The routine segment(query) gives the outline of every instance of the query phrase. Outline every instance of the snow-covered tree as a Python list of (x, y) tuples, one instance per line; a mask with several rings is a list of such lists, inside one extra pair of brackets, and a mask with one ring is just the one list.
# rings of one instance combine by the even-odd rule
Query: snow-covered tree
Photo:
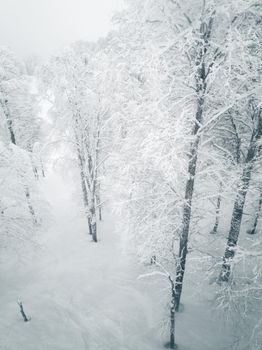
[[(241, 60), (237, 61), (244, 39), (238, 28), (242, 21), (242, 28), (249, 26), (245, 16), (249, 11), (253, 12), (257, 5), (256, 1), (242, 2), (186, 1), (146, 1), (137, 1), (130, 3), (130, 8), (116, 18), (120, 26), (120, 31), (113, 42), (120, 84), (122, 123), (124, 131), (120, 158), (123, 162), (122, 173), (128, 181), (124, 186), (130, 189), (127, 201), (129, 209), (128, 221), (132, 239), (136, 246), (140, 256), (148, 260), (150, 255), (166, 261), (177, 269), (173, 275), (175, 282), (174, 304), (178, 311), (182, 289), (188, 251), (190, 231), (197, 232), (199, 226), (195, 224), (201, 210), (207, 216), (206, 206), (199, 208), (199, 196), (203, 202), (210, 198), (217, 198), (216, 209), (215, 232), (217, 228), (220, 213), (222, 184), (233, 175), (233, 153), (236, 153), (236, 164), (239, 160), (238, 126), (235, 122), (235, 114), (243, 112), (255, 92), (250, 85), (243, 85), (243, 72), (249, 64), (249, 58), (241, 53)], [(220, 145), (221, 137), (217, 127), (230, 129), (235, 139), (229, 146)], [(207, 196), (207, 179), (214, 190)], [(257, 70), (259, 66), (258, 62), (251, 68)], [(244, 112), (241, 123), (245, 123), (246, 116)], [(248, 77), (249, 81), (253, 73), (249, 71)], [(225, 140), (226, 131), (221, 139)]]
[(0, 126), (1, 142), (1, 201), (1, 223), (3, 237), (2, 244), (11, 246), (14, 238), (16, 243), (32, 240), (32, 235), (35, 230), (34, 225), (40, 223), (41, 207), (43, 203), (40, 194), (39, 189), (33, 177), (36, 170), (36, 165), (32, 164), (34, 143), (40, 139), (39, 131), (40, 127), (37, 115), (37, 102), (35, 97), (31, 90), (31, 82), (24, 74), (22, 65), (15, 58), (12, 52), (6, 48), (0, 48), (0, 108), (1, 122)]
[(109, 109), (103, 85), (105, 81), (105, 77), (101, 71), (96, 67), (96, 48), (93, 44), (79, 42), (74, 44), (67, 50), (60, 55), (52, 58), (49, 66), (43, 74), (43, 79), (47, 81), (46, 85), (53, 95), (53, 100), (57, 121), (56, 125), (66, 141), (72, 142), (79, 168), (83, 199), (89, 226), (89, 232), (92, 236), (93, 240), (97, 243), (97, 219), (101, 214), (101, 186), (100, 181), (102, 168), (107, 155), (107, 139), (105, 136), (107, 132), (106, 126), (109, 115)]

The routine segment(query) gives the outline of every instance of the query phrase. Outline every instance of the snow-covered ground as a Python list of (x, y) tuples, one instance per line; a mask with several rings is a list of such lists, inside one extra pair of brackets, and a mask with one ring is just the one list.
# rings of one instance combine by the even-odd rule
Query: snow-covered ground
[[(137, 264), (132, 256), (123, 253), (121, 247), (121, 238), (115, 233), (113, 215), (107, 215), (99, 227), (100, 239), (97, 244), (93, 243), (87, 233), (87, 223), (80, 215), (68, 185), (58, 175), (50, 174), (43, 183), (43, 187), (50, 204), (54, 219), (50, 229), (40, 237), (41, 247), (29, 255), (26, 262), (3, 265), (1, 273), (0, 310), (0, 350), (7, 350), (150, 350), (162, 349), (168, 336), (166, 331), (162, 331), (161, 323), (168, 315), (167, 299), (168, 295), (166, 280), (153, 282), (147, 279), (138, 279), (138, 275), (145, 272), (147, 268)], [(185, 290), (184, 300), (185, 310), (177, 316), (177, 341), (181, 350), (213, 350), (224, 349), (229, 342), (224, 332), (219, 328), (210, 308), (196, 300), (194, 291), (189, 293)], [(18, 309), (17, 300), (23, 300), (25, 311), (31, 318), (30, 322), (24, 323)]]

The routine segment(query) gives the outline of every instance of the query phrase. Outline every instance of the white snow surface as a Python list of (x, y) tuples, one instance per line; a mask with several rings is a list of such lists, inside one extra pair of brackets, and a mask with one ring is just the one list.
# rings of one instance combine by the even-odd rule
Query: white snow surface
[[(50, 174), (43, 184), (43, 188), (50, 203), (54, 217), (51, 228), (41, 236), (41, 247), (32, 253), (25, 262), (21, 263), (18, 259), (6, 264), (1, 264), (0, 277), (1, 284), (0, 299), (0, 350), (152, 350), (163, 349), (168, 337), (168, 327), (163, 332), (161, 322), (168, 317), (168, 283), (161, 279), (154, 283), (148, 279), (138, 279), (138, 275), (148, 272), (148, 267), (142, 266), (135, 262), (135, 258), (122, 251), (121, 238), (114, 231), (114, 215), (107, 215), (99, 226), (99, 243), (93, 243), (87, 232), (87, 224), (85, 218), (81, 217), (69, 187), (58, 175)], [(216, 350), (225, 348), (228, 340), (223, 330), (219, 330), (211, 308), (197, 301), (192, 292), (187, 294), (185, 290), (183, 302), (185, 306), (184, 312), (177, 315), (177, 341), (180, 350)], [(23, 322), (16, 300), (22, 300), (26, 314), (31, 317), (30, 322)]]

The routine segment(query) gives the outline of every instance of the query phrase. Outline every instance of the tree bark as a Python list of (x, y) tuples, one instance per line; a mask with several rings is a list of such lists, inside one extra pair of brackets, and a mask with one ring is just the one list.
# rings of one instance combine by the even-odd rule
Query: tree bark
[(196, 78), (196, 82), (198, 93), (197, 110), (195, 118), (195, 122), (192, 134), (195, 138), (195, 141), (192, 143), (189, 157), (188, 170), (188, 179), (186, 183), (185, 196), (185, 203), (183, 208), (182, 231), (180, 236), (179, 255), (179, 262), (177, 268), (176, 274), (175, 291), (175, 307), (176, 311), (179, 311), (179, 307), (181, 296), (184, 276), (185, 270), (187, 253), (188, 249), (188, 238), (191, 218), (192, 202), (193, 195), (194, 191), (194, 185), (196, 172), (198, 149), (199, 148), (200, 136), (198, 135), (198, 131), (202, 122), (203, 112), (204, 99), (204, 95), (206, 87), (205, 78), (205, 65), (203, 61), (201, 66), (198, 70), (198, 74)]
[(257, 224), (259, 219), (260, 214), (262, 205), (262, 190), (260, 190), (260, 196), (259, 200), (258, 207), (255, 217), (254, 223), (252, 228), (248, 233), (253, 235), (254, 234), (256, 233)]
[[(80, 127), (79, 122), (80, 115), (78, 109), (77, 112), (74, 116), (75, 128), (74, 132), (75, 136), (77, 154), (80, 173), (81, 186), (82, 190), (83, 201), (85, 210), (85, 213), (87, 217), (88, 223), (88, 231), (90, 235), (94, 235), (92, 233), (92, 216), (90, 212), (88, 194), (88, 186), (85, 172), (86, 160), (84, 156), (83, 157), (84, 152), (83, 145), (81, 150), (81, 148), (82, 142), (81, 144), (80, 139), (77, 133), (77, 131)], [(77, 108), (77, 104), (74, 104), (74, 108)], [(69, 99), (70, 105), (73, 102)], [(89, 162), (88, 165), (89, 167)]]
[(175, 289), (175, 285), (173, 281), (173, 280), (170, 279), (171, 285), (171, 296), (170, 315), (170, 349), (176, 349), (175, 336), (175, 304), (176, 298)]
[(96, 195), (96, 202), (98, 209), (99, 222), (100, 221), (102, 221), (102, 208), (100, 194), (100, 184), (99, 184), (95, 187), (97, 187), (96, 192), (97, 192)]
[(91, 200), (90, 214), (91, 220), (91, 226), (92, 240), (95, 242), (97, 242), (97, 227), (96, 218), (95, 201), (93, 197)]
[(199, 137), (197, 137), (196, 141), (193, 145), (190, 153), (191, 157), (189, 162), (188, 169), (189, 179), (187, 180), (185, 194), (185, 202), (183, 210), (183, 215), (182, 230), (180, 238), (179, 253), (179, 261), (178, 266), (176, 272), (175, 295), (175, 307), (176, 311), (179, 311), (179, 307), (181, 296), (184, 276), (186, 263), (186, 259), (188, 250), (188, 239), (191, 216), (192, 201), (194, 189), (194, 185), (196, 169), (197, 161), (197, 153), (199, 142)]
[(88, 195), (87, 187), (85, 177), (84, 167), (84, 163), (82, 157), (79, 147), (77, 147), (78, 162), (80, 171), (80, 175), (82, 192), (84, 206), (87, 217), (88, 222), (88, 226), (89, 234), (92, 235), (91, 218), (89, 214), (89, 209), (88, 211), (89, 206)]
[(100, 204), (99, 209), (99, 221), (102, 221), (102, 207)]
[[(198, 132), (202, 124), (203, 114), (207, 84), (207, 78), (214, 61), (211, 61), (208, 67), (205, 62), (209, 47), (209, 41), (211, 35), (215, 11), (213, 12), (209, 19), (208, 23), (202, 21), (199, 30), (199, 34), (201, 38), (201, 42), (197, 41), (197, 53), (195, 63), (196, 68), (195, 80), (197, 99), (197, 105), (192, 134), (194, 140), (191, 145), (189, 156), (188, 171), (187, 170), (188, 178), (186, 182), (185, 197), (185, 201), (183, 209), (182, 230), (180, 237), (179, 254), (179, 259), (176, 271), (175, 290), (175, 311), (179, 311), (180, 300), (182, 292), (183, 282), (186, 264), (186, 260), (188, 249), (188, 240), (191, 217), (192, 206), (192, 202), (197, 163), (198, 151), (200, 140), (200, 136)], [(216, 60), (214, 56), (212, 60)]]
[(31, 320), (31, 318), (27, 317), (27, 315), (25, 314), (22, 302), (18, 302), (19, 308), (20, 308), (20, 312), (23, 318), (24, 322), (27, 322)]
[(235, 153), (235, 160), (238, 165), (240, 163), (241, 149), (241, 139), (238, 132), (236, 124), (231, 114), (230, 117), (231, 122), (235, 135), (236, 144)]
[(222, 196), (221, 198), (222, 192), (222, 182), (220, 182), (219, 189), (219, 193), (217, 198), (216, 209), (216, 214), (215, 223), (213, 228), (211, 232), (211, 234), (215, 234), (217, 233), (220, 217), (221, 204)]
[(169, 274), (168, 278), (170, 283), (171, 291), (170, 311), (170, 323), (169, 336), (169, 340), (166, 344), (165, 342), (165, 348), (172, 349), (177, 349), (177, 346), (175, 342), (175, 300), (176, 296), (175, 287), (175, 283), (173, 279)]
[(25, 192), (27, 203), (29, 211), (32, 216), (33, 220), (33, 223), (36, 225), (37, 224), (37, 220), (34, 208), (31, 202), (31, 198), (30, 193), (28, 188), (26, 186)]
[(1, 99), (1, 102), (6, 119), (7, 125), (10, 135), (11, 142), (16, 145), (16, 141), (15, 134), (13, 128), (13, 122), (10, 113), (8, 105), (8, 101), (6, 98), (3, 102)]
[(256, 154), (260, 146), (258, 144), (261, 137), (262, 131), (262, 127), (261, 108), (258, 114), (258, 124), (257, 128), (253, 131), (248, 151), (245, 162), (245, 164), (241, 178), (238, 186), (238, 190), (234, 205), (229, 233), (227, 241), (227, 245), (224, 253), (223, 262), (219, 278), (219, 282), (228, 282), (230, 277), (231, 271), (231, 267), (232, 259), (234, 258), (240, 230), (246, 196), (249, 186), (250, 182)]

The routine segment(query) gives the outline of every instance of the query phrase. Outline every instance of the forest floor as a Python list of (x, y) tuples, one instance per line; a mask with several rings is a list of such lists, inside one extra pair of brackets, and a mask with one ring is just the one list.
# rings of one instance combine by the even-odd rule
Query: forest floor
[[(139, 275), (148, 271), (148, 267), (139, 265), (131, 255), (123, 252), (120, 237), (115, 233), (113, 215), (106, 217), (99, 225), (99, 243), (93, 243), (87, 233), (86, 220), (81, 217), (67, 185), (55, 174), (50, 176), (42, 183), (54, 217), (51, 227), (40, 238), (41, 245), (23, 262), (16, 261), (5, 265), (0, 272), (2, 283), (0, 294), (0, 350), (150, 350), (160, 350), (168, 339), (168, 327), (163, 321), (168, 318), (168, 283), (163, 280), (153, 282), (148, 279), (138, 279)], [(186, 288), (183, 298), (185, 310), (177, 316), (177, 341), (180, 350), (226, 350), (229, 339), (225, 334), (223, 329), (219, 329), (211, 307), (204, 306), (203, 301), (197, 301), (193, 292)], [(31, 317), (30, 322), (24, 323), (19, 311), (16, 300), (23, 300), (25, 312)]]

